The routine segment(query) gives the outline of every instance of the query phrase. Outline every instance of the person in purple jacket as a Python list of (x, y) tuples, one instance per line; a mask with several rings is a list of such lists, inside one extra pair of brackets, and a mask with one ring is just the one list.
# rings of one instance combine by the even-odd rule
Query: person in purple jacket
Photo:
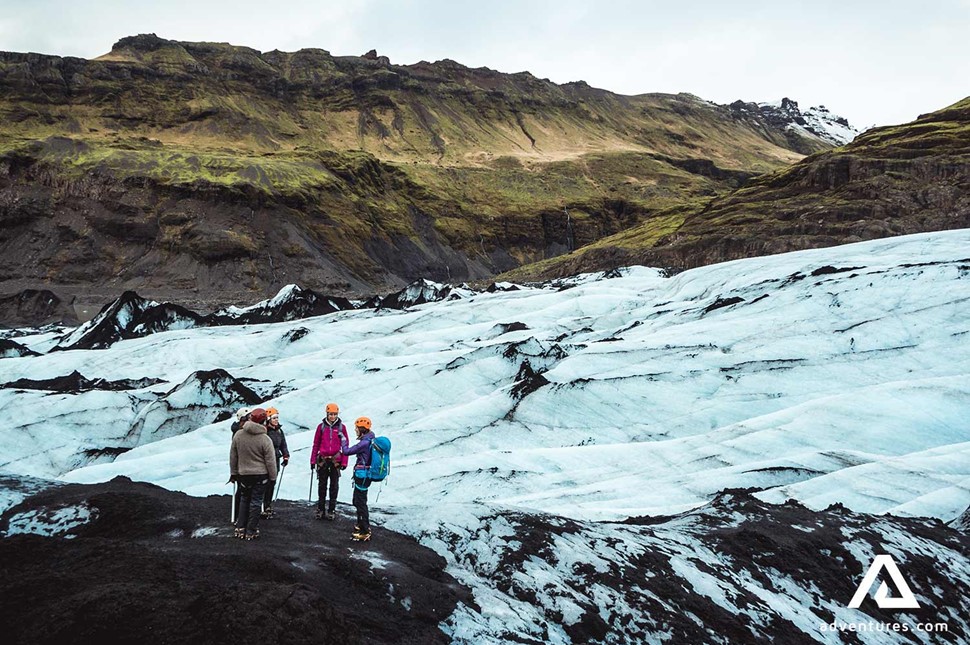
[(371, 460), (371, 444), (375, 438), (375, 434), (371, 431), (372, 423), (368, 417), (360, 417), (355, 422), (357, 443), (352, 446), (348, 446), (348, 440), (344, 436), (341, 446), (341, 453), (345, 455), (356, 454), (357, 458), (354, 468), (354, 484), (353, 503), (357, 512), (357, 523), (352, 537), (353, 541), (368, 541), (371, 537), (367, 499), (368, 489), (371, 483), (368, 473)]
[[(341, 446), (348, 442), (347, 429), (338, 417), (339, 408), (335, 402), (326, 405), (326, 417), (317, 427), (311, 452), (311, 469), (316, 471), (318, 479), (318, 500), (316, 519), (334, 520), (336, 501), (339, 489), (340, 472), (347, 468), (348, 457), (341, 453)], [(326, 495), (329, 482), (329, 505), (326, 504)]]

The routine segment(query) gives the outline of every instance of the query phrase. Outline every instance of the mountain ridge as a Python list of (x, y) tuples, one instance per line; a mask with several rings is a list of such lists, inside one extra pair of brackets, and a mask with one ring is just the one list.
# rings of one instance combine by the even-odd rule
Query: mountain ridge
[[(42, 287), (97, 307), (126, 289), (212, 308), (271, 294), (290, 282), (345, 296), (395, 290), (420, 277), (449, 282), (482, 279), (529, 262), (559, 255), (623, 230), (672, 207), (692, 207), (736, 188), (749, 178), (801, 159), (786, 129), (769, 125), (760, 114), (745, 115), (686, 94), (622, 96), (580, 82), (558, 85), (526, 73), (508, 74), (446, 61), (400, 66), (378, 57), (333, 56), (317, 48), (288, 54), (213, 43), (183, 43), (146, 35), (121, 39), (109, 54), (93, 60), (12, 53), (0, 53), (0, 251), (0, 292)], [(831, 147), (813, 136), (799, 140), (811, 151)]]
[(969, 98), (922, 116), (908, 124), (872, 128), (844, 146), (810, 156), (789, 167), (754, 178), (734, 192), (719, 196), (696, 208), (680, 207), (612, 236), (601, 239), (573, 253), (508, 272), (497, 279), (542, 279), (630, 264), (668, 267), (677, 270), (742, 258), (922, 232), (970, 227), (970, 102)]

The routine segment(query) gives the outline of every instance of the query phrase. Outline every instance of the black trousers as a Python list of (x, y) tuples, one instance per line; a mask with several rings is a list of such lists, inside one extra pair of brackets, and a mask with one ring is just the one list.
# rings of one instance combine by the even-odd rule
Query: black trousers
[[(262, 506), (264, 510), (269, 511), (272, 507), (274, 494), (276, 487), (277, 480), (269, 480), (265, 488), (265, 492), (262, 501)], [(280, 468), (280, 459), (277, 457), (277, 472), (279, 478)]]
[[(326, 460), (319, 465), (317, 470), (318, 482), (318, 510), (331, 513), (335, 512), (336, 501), (339, 489), (339, 479), (341, 471), (337, 463), (331, 460)], [(326, 503), (326, 493), (329, 488), (329, 504)]]
[(369, 520), (369, 512), (367, 504), (368, 490), (371, 483), (371, 479), (364, 477), (358, 477), (355, 472), (354, 482), (353, 504), (357, 513), (357, 525), (362, 533), (366, 533), (370, 531)]
[(242, 475), (237, 478), (240, 495), (239, 513), (235, 527), (246, 529), (247, 533), (255, 533), (258, 527), (260, 516), (260, 511), (265, 489), (268, 479), (267, 475)]

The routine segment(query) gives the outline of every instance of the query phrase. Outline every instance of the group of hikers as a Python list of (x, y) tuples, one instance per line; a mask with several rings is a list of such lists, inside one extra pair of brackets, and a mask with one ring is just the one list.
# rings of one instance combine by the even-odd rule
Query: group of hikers
[[(230, 454), (230, 479), (236, 486), (233, 502), (234, 534), (238, 539), (252, 540), (259, 538), (259, 520), (273, 517), (273, 499), (281, 463), (285, 469), (290, 456), (277, 408), (240, 408), (231, 427), (233, 433)], [(355, 421), (356, 443), (350, 446), (347, 429), (339, 417), (339, 406), (335, 403), (328, 403), (323, 421), (317, 426), (310, 457), (311, 473), (315, 472), (318, 480), (318, 496), (316, 519), (334, 520), (340, 475), (347, 468), (349, 455), (355, 455), (353, 504), (358, 515), (352, 538), (356, 541), (369, 541), (371, 536), (367, 498), (370, 483), (371, 448), (375, 438), (369, 417), (360, 417)]]

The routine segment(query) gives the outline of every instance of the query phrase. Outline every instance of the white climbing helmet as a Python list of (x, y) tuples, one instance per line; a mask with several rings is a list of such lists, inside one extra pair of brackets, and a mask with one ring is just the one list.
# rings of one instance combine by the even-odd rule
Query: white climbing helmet
[(236, 417), (237, 421), (250, 414), (251, 413), (251, 409), (247, 407), (243, 407), (236, 411)]

